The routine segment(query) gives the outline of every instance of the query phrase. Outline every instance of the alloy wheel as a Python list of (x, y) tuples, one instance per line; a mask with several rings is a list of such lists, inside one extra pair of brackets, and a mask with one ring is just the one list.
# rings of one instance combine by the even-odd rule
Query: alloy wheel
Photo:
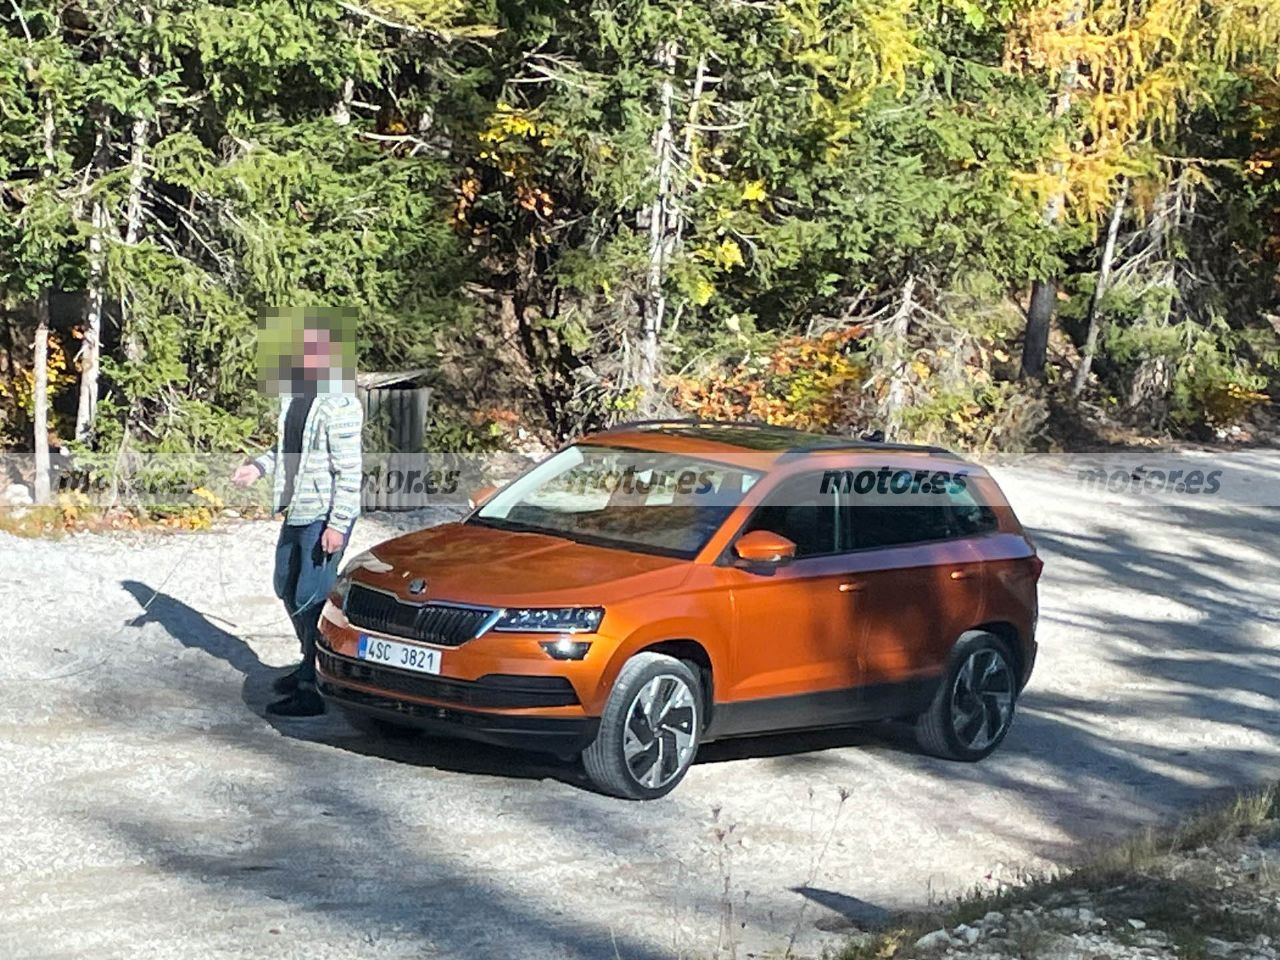
[(973, 751), (983, 751), (1002, 736), (1011, 722), (1015, 692), (1013, 673), (1007, 661), (999, 650), (985, 647), (972, 653), (958, 672), (952, 693), (951, 704), (952, 727), (957, 737), (966, 748)]
[(628, 771), (637, 784), (652, 789), (661, 788), (677, 777), (691, 760), (696, 745), (697, 709), (694, 693), (681, 677), (660, 673), (640, 688), (629, 707), (623, 741), (623, 751)]

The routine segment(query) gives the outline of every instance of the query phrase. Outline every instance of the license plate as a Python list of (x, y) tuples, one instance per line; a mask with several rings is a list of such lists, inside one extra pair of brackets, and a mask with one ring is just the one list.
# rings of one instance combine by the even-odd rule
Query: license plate
[(359, 639), (357, 658), (411, 671), (433, 674), (439, 674), (441, 670), (442, 654), (439, 650), (372, 637), (362, 634)]

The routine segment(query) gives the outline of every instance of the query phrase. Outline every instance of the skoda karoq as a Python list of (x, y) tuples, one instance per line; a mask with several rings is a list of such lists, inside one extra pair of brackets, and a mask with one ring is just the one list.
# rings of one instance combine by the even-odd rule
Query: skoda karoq
[(1034, 665), (1039, 558), (997, 486), (984, 470), (944, 450), (809, 434), (760, 425), (673, 421), (632, 424), (583, 438), (486, 496), (465, 519), (391, 539), (349, 562), (322, 612), (318, 669), (320, 692), (364, 728), (408, 727), (571, 757), (578, 755), (595, 786), (619, 797), (649, 799), (665, 795), (684, 777), (702, 742), (768, 732), (826, 728), (885, 718), (911, 718), (923, 750), (950, 759), (976, 761), (993, 751), (1010, 729), (1016, 701)]

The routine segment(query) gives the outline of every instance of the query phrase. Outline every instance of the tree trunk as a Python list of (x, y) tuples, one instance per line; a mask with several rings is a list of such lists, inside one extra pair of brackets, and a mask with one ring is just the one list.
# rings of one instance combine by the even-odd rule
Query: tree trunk
[[(101, 199), (94, 198), (91, 203), (90, 220), (91, 228), (87, 243), (87, 278), (82, 340), (79, 352), (80, 380), (75, 432), (75, 439), (83, 442), (89, 438), (94, 423), (99, 392), (99, 369), (102, 319), (105, 296), (105, 260), (103, 236), (106, 225), (106, 212)], [(109, 127), (105, 110), (100, 108), (95, 111), (96, 132), (94, 153), (86, 174), (86, 186), (91, 186), (108, 164)], [(76, 213), (77, 218), (83, 216), (82, 210)]]
[[(1043, 376), (1050, 330), (1055, 309), (1058, 286), (1056, 277), (1045, 277), (1033, 281), (1024, 338), (1021, 372), (1022, 378), (1038, 378)], [(1078, 64), (1072, 63), (1062, 71), (1052, 113), (1055, 119), (1065, 116), (1071, 109), (1075, 93), (1080, 83), (1080, 72)], [(1047, 229), (1053, 229), (1065, 210), (1066, 196), (1059, 192), (1047, 202), (1041, 217)], [(1067, 15), (1065, 22), (1069, 26), (1079, 21), (1084, 16), (1084, 3), (1079, 0)], [(1052, 165), (1056, 173), (1062, 173), (1063, 165), (1059, 162)]]
[(664, 74), (659, 93), (659, 125), (654, 137), (654, 153), (656, 192), (649, 210), (649, 263), (642, 308), (642, 329), (637, 351), (635, 382), (640, 392), (638, 408), (645, 415), (653, 415), (656, 405), (655, 387), (660, 364), (660, 338), (666, 306), (664, 284), (670, 252), (672, 220), (679, 215), (673, 204), (671, 171), (674, 136), (673, 127), (674, 76), (679, 48), (675, 41), (666, 41), (659, 48), (656, 59)]
[[(701, 106), (708, 81), (707, 66), (707, 56), (704, 52), (699, 58), (692, 87), (686, 121), (682, 148), (684, 162), (691, 168), (696, 167), (697, 127)], [(683, 231), (685, 224), (683, 216), (677, 216), (674, 233), (673, 250), (680, 247), (683, 237)]]
[(910, 275), (904, 284), (899, 306), (885, 327), (885, 365), (890, 379), (885, 404), (884, 432), (888, 439), (895, 440), (901, 436), (901, 414), (905, 405), (907, 362), (910, 353), (908, 340), (911, 317), (914, 310), (914, 289), (916, 282), (914, 275)]
[(75, 434), (75, 438), (80, 441), (87, 440), (94, 423), (99, 392), (99, 368), (102, 316), (103, 312), (105, 267), (102, 237), (105, 217), (101, 202), (94, 200), (91, 217), (92, 231), (88, 240), (88, 272), (82, 342), (80, 350), (80, 382)]
[[(131, 126), (129, 174), (129, 187), (126, 208), (126, 217), (124, 239), (125, 244), (134, 245), (139, 241), (141, 233), (143, 190), (145, 175), (144, 162), (150, 123), (145, 117), (137, 116)], [(144, 66), (140, 60), (140, 67)]]
[[(142, 232), (143, 190), (145, 179), (145, 154), (150, 133), (150, 124), (145, 116), (139, 114), (134, 117), (130, 127), (129, 177), (123, 240), (126, 245), (131, 246), (138, 244)], [(132, 363), (139, 363), (143, 358), (144, 348), (129, 308), (126, 294), (121, 293), (121, 322), (124, 328), (123, 345), (126, 358)], [(145, 80), (153, 73), (150, 55), (145, 50), (139, 55), (138, 66), (139, 76)], [(146, 6), (139, 6), (139, 16), (145, 26), (150, 27), (152, 20), (151, 12)]]
[(334, 122), (340, 126), (349, 126), (352, 118), (351, 111), (352, 103), (354, 96), (354, 78), (348, 77), (343, 80), (340, 93), (333, 110), (332, 115)]
[(1122, 178), (1112, 211), (1095, 289), (1090, 300), (1087, 317), (1087, 330), (1082, 356), (1073, 381), (1071, 392), (1073, 398), (1079, 397), (1085, 387), (1095, 355), (1100, 326), (1099, 305), (1107, 289), (1111, 276), (1119, 228), (1127, 200), (1128, 182)]
[(47, 287), (38, 296), (36, 306), (36, 325), (33, 346), (33, 418), (34, 472), (33, 499), (36, 504), (47, 504), (50, 499), (50, 458), (48, 436), (48, 346), (49, 320), (49, 291)]
[[(33, 499), (36, 504), (47, 504), (50, 499), (50, 477), (48, 377), (48, 352), (51, 275), (38, 294), (36, 305), (36, 326), (33, 342), (33, 442), (34, 458)], [(42, 179), (48, 181), (54, 177), (56, 170), (56, 128), (52, 95), (46, 92), (42, 97)]]
[(1173, 367), (1164, 356), (1144, 357), (1131, 379), (1126, 406), (1131, 415), (1135, 415), (1152, 429), (1159, 430), (1164, 429), (1169, 413), (1169, 395), (1172, 389)]
[[(145, 154), (150, 131), (150, 123), (144, 115), (136, 114), (130, 126), (129, 187), (127, 196), (124, 241), (127, 245), (134, 245), (139, 241), (141, 234), (143, 191), (145, 179)], [(145, 50), (139, 55), (138, 68), (140, 78), (147, 79), (153, 74), (150, 54)], [(151, 12), (145, 7), (140, 7), (139, 14), (144, 24), (149, 27), (152, 21)]]
[(1025, 378), (1038, 378), (1043, 375), (1046, 359), (1048, 341), (1057, 293), (1057, 284), (1053, 279), (1034, 281), (1027, 316), (1020, 374)]
[[(126, 219), (124, 241), (127, 245), (135, 245), (140, 238), (142, 213), (143, 191), (145, 176), (145, 154), (149, 133), (149, 121), (144, 115), (136, 115), (131, 125), (129, 172), (129, 187), (126, 208)], [(139, 59), (139, 72), (143, 78), (150, 76), (151, 71), (149, 53), (143, 52)], [(149, 23), (150, 17), (144, 12), (144, 21)]]

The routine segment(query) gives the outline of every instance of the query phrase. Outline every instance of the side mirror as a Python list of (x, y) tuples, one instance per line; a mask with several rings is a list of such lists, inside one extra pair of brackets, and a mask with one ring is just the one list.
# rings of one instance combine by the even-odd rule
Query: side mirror
[(783, 563), (795, 558), (796, 544), (782, 535), (766, 530), (757, 530), (748, 533), (738, 539), (734, 546), (734, 551), (740, 559), (754, 563)]
[(471, 509), (477, 509), (490, 499), (498, 490), (497, 486), (487, 485), (472, 491), (469, 495), (468, 501)]

